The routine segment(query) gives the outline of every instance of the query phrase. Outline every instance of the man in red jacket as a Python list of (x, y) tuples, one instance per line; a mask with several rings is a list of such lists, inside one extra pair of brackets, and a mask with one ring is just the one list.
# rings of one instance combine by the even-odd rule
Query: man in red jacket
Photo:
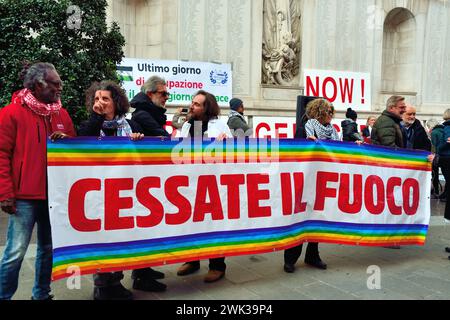
[(47, 137), (53, 140), (76, 135), (71, 119), (66, 110), (62, 108), (60, 100), (62, 89), (62, 82), (54, 66), (48, 63), (36, 63), (27, 70), (24, 80), (24, 89), (14, 93), (12, 102), (0, 111), (0, 205), (2, 210), (10, 215), (9, 219), (6, 245), (0, 265), (0, 299), (11, 299), (17, 289), (19, 273), (23, 259), (27, 250), (35, 223), (37, 224), (37, 251), (35, 269), (35, 281), (32, 293), (32, 299), (41, 300), (51, 299), (50, 290), (52, 263), (52, 242), (47, 197), (47, 180), (46, 149)]

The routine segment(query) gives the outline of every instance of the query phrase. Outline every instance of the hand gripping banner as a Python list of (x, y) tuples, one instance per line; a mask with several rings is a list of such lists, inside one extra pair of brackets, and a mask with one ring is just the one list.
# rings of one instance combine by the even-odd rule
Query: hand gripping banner
[(430, 217), (431, 164), (427, 160), (427, 152), (395, 149), (344, 142), (326, 141), (251, 139), (231, 139), (215, 141), (197, 139), (167, 140), (148, 138), (135, 142), (125, 138), (73, 138), (48, 144), (49, 203), (53, 242), (53, 280), (69, 277), (74, 266), (83, 274), (133, 269), (216, 257), (257, 254), (286, 249), (307, 241), (366, 246), (424, 245)]

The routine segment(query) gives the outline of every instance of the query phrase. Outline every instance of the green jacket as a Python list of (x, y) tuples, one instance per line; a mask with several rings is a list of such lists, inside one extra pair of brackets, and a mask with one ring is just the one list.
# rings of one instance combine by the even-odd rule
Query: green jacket
[(405, 148), (404, 138), (400, 123), (402, 120), (401, 118), (394, 114), (385, 110), (375, 123), (372, 130), (371, 136), (371, 140), (373, 144), (385, 146), (394, 147)]
[(445, 140), (444, 133), (444, 126), (446, 126), (450, 125), (450, 121), (447, 121), (442, 124), (444, 125), (439, 125), (433, 128), (431, 135), (433, 145), (437, 154), (444, 157), (450, 157), (450, 148), (448, 144)]

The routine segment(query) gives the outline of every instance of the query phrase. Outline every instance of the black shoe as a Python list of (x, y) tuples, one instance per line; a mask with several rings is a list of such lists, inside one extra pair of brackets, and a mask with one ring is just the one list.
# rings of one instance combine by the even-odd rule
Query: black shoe
[(161, 272), (155, 270), (151, 268), (146, 268), (142, 269), (136, 269), (132, 271), (131, 279), (142, 278), (148, 278), (146, 277), (153, 279), (163, 279), (165, 276), (165, 274)]
[(306, 259), (305, 258), (305, 263), (309, 265), (323, 270), (327, 269), (327, 264), (325, 264), (320, 258), (312, 260)]
[(147, 278), (138, 278), (133, 281), (133, 289), (150, 292), (161, 292), (166, 290), (167, 286), (167, 285), (164, 284), (157, 281), (153, 279)]
[(445, 252), (450, 253), (450, 247), (446, 247), (445, 250)]
[(50, 294), (46, 299), (42, 299), (38, 300), (39, 299), (34, 299), (34, 297), (31, 297), (31, 300), (44, 301), (49, 301), (53, 300), (54, 296), (55, 295)]
[(285, 263), (284, 266), (284, 271), (287, 273), (294, 273), (295, 269), (295, 264), (293, 264)]
[(163, 279), (165, 276), (165, 274), (161, 272), (155, 270), (151, 268), (147, 268), (150, 270), (148, 272), (150, 277), (153, 279)]
[(132, 300), (133, 298), (132, 292), (124, 288), (122, 284), (117, 285), (108, 287), (95, 287), (94, 290), (94, 300)]

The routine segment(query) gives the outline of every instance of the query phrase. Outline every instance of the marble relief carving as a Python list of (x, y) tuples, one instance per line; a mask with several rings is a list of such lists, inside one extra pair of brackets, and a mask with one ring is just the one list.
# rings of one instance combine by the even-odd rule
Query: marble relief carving
[(264, 0), (263, 29), (262, 54), (262, 84), (278, 86), (299, 86), (299, 79), (301, 43), (301, 23), (300, 0)]
[[(443, 57), (443, 47), (444, 35), (446, 31), (444, 27), (445, 26), (446, 12), (436, 5), (430, 6), (429, 19), (429, 30), (434, 30), (427, 37), (427, 47), (429, 48), (427, 66), (442, 65)], [(427, 102), (438, 103), (441, 97), (441, 87), (443, 76), (443, 72), (442, 68), (430, 67), (425, 69), (427, 81), (425, 82), (426, 88), (424, 97)]]
[(228, 3), (228, 13), (229, 11), (227, 26), (228, 24), (228, 61), (233, 62), (233, 74), (238, 76), (233, 76), (233, 92), (239, 94), (248, 95), (250, 91), (250, 76), (251, 72), (250, 67), (251, 63), (250, 48), (251, 43), (247, 40), (251, 38), (251, 20), (247, 18), (250, 15), (252, 6), (251, 1), (238, 1), (230, 0)]
[(204, 20), (197, 18), (203, 15), (203, 11), (204, 5), (203, 1), (191, 0), (180, 1), (180, 11), (184, 13), (181, 17), (180, 26), (181, 35), (179, 40), (180, 42), (180, 48), (183, 48), (180, 52), (180, 59), (193, 60), (200, 60), (203, 53)]

